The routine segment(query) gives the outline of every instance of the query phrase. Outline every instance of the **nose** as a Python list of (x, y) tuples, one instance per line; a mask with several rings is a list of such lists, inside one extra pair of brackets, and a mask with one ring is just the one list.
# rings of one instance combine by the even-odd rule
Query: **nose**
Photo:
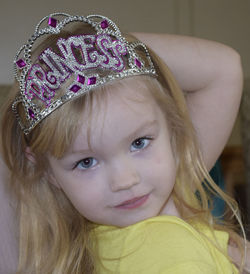
[(113, 163), (110, 170), (111, 175), (110, 178), (110, 187), (112, 192), (117, 192), (117, 191), (129, 189), (136, 185), (140, 183), (140, 177), (137, 169), (132, 160), (133, 159), (128, 159), (125, 157), (123, 157)]

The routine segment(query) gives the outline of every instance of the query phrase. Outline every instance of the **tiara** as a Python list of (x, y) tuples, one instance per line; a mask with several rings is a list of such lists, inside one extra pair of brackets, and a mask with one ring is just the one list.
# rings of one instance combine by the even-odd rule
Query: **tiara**
[[(51, 113), (66, 102), (98, 87), (115, 80), (138, 75), (147, 75), (156, 76), (156, 72), (146, 46), (141, 41), (129, 42), (122, 35), (115, 23), (108, 18), (100, 15), (78, 16), (73, 16), (63, 13), (54, 13), (43, 18), (36, 27), (35, 31), (26, 44), (21, 47), (16, 56), (14, 62), (14, 75), (20, 86), (20, 93), (13, 102), (12, 109), (21, 128), (26, 136), (40, 122)], [(34, 44), (37, 40), (53, 34), (59, 37), (56, 42), (57, 51), (49, 47), (42, 51), (36, 61), (32, 62), (32, 52)], [(63, 38), (63, 35), (59, 35), (67, 25), (75, 22), (82, 23), (90, 27), (91, 33), (74, 35)]]

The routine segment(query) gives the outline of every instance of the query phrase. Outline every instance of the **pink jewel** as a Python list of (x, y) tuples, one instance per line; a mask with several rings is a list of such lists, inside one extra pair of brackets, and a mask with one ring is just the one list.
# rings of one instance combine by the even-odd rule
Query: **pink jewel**
[(96, 83), (96, 77), (90, 77), (88, 80), (88, 85), (92, 85)]
[(48, 25), (54, 28), (56, 28), (57, 22), (57, 20), (55, 18), (51, 17), (49, 17), (48, 21)]
[(141, 62), (137, 59), (135, 57), (135, 63), (140, 69), (141, 67)]
[(35, 118), (35, 116), (34, 112), (30, 109), (28, 109), (29, 116), (33, 119)]
[(16, 63), (17, 65), (20, 69), (26, 66), (26, 64), (24, 60), (23, 59), (19, 59)]
[(86, 83), (85, 82), (85, 77), (80, 75), (78, 75), (77, 78), (77, 82), (81, 83), (82, 84)]
[(72, 92), (77, 93), (81, 88), (77, 85), (73, 85), (70, 89)]
[(102, 29), (106, 29), (109, 25), (107, 20), (105, 20), (101, 22), (101, 27)]

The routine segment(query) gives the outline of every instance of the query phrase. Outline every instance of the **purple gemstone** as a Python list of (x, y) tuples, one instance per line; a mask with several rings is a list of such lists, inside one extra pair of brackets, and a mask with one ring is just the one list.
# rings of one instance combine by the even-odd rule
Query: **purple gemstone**
[(141, 67), (141, 62), (137, 59), (135, 57), (135, 63), (140, 69)]
[(96, 77), (90, 77), (88, 80), (88, 85), (92, 85), (96, 83)]
[(107, 20), (105, 20), (101, 22), (101, 27), (102, 29), (106, 29), (109, 25)]
[(16, 63), (17, 65), (20, 69), (26, 66), (26, 64), (24, 60), (23, 59), (19, 59)]
[(81, 87), (77, 85), (73, 85), (70, 89), (72, 92), (77, 93), (81, 88)]
[(78, 75), (77, 78), (77, 82), (81, 83), (82, 84), (86, 83), (85, 82), (85, 77), (80, 75)]
[(57, 24), (57, 20), (55, 18), (51, 17), (49, 17), (48, 24), (50, 26), (54, 28), (55, 28)]
[(33, 111), (31, 110), (33, 109), (28, 109), (29, 116), (33, 119), (35, 118), (35, 115)]

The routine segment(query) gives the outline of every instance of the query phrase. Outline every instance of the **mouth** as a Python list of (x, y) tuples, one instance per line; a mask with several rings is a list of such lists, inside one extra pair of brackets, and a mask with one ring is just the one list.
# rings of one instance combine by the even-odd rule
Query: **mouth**
[(143, 205), (148, 199), (150, 194), (148, 194), (140, 197), (136, 197), (130, 200), (125, 201), (122, 203), (116, 206), (115, 207), (115, 208), (122, 209), (134, 209), (139, 207)]

